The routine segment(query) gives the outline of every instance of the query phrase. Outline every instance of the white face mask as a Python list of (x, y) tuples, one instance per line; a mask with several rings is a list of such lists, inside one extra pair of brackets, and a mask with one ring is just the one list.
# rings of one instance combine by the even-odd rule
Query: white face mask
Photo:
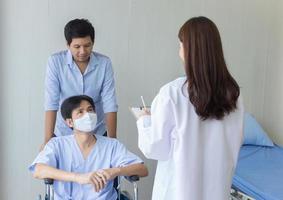
[(85, 114), (80, 118), (74, 120), (74, 128), (80, 131), (89, 133), (89, 132), (93, 131), (96, 125), (97, 121), (97, 117), (95, 113), (89, 113), (89, 112)]

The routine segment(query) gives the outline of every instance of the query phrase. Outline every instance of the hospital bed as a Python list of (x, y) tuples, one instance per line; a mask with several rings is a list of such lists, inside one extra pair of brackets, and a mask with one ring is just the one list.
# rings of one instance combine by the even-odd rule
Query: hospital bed
[[(139, 180), (139, 176), (133, 175), (135, 176), (123, 177), (118, 177), (118, 188), (117, 186), (118, 194), (118, 199), (116, 200), (138, 200), (138, 187), (137, 183)], [(41, 195), (39, 195), (37, 200), (50, 200), (54, 200), (53, 179), (44, 179), (45, 189), (45, 194), (43, 199), (42, 199)], [(134, 194), (134, 198), (131, 197), (128, 192), (124, 191), (121, 191), (121, 184), (122, 180), (121, 179), (127, 180), (129, 182), (133, 185)]]
[(273, 147), (249, 145), (245, 145), (241, 147), (238, 162), (233, 179), (231, 193), (231, 200), (283, 200), (283, 148), (279, 146), (275, 145)]

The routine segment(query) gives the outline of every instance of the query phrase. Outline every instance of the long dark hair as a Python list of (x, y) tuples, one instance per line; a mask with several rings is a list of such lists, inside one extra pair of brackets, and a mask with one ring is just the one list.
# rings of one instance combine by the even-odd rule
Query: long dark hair
[(216, 26), (212, 21), (205, 17), (197, 17), (189, 19), (180, 29), (178, 36), (183, 45), (185, 70), (188, 84), (188, 90), (190, 102), (194, 105), (196, 113), (204, 120), (209, 118), (220, 119), (231, 112), (236, 109), (236, 105), (240, 92), (239, 86), (229, 72), (226, 65), (223, 53), (221, 40), (219, 32)]

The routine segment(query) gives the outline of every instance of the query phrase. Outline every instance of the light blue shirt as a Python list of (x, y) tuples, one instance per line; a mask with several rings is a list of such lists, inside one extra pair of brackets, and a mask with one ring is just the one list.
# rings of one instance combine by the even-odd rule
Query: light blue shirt
[(45, 82), (45, 111), (52, 110), (58, 110), (57, 115), (54, 133), (56, 136), (60, 136), (72, 134), (72, 130), (65, 124), (60, 112), (60, 107), (63, 101), (70, 96), (79, 95), (89, 95), (94, 101), (98, 119), (96, 127), (94, 131), (96, 134), (103, 135), (106, 130), (104, 119), (104, 113), (113, 112), (117, 112), (118, 108), (116, 97), (114, 82), (114, 76), (111, 61), (108, 57), (92, 51), (89, 62), (84, 74), (82, 74), (73, 59), (70, 51), (66, 50), (53, 54), (48, 60)]
[[(121, 167), (136, 163), (144, 163), (141, 159), (126, 149), (125, 146), (115, 139), (96, 135), (97, 140), (96, 143), (86, 159), (85, 160), (76, 141), (74, 135), (68, 135), (70, 136), (54, 137), (48, 142), (43, 151), (41, 151), (29, 168), (30, 172), (34, 172), (35, 165), (38, 163), (46, 164), (55, 168), (70, 172), (81, 173), (95, 172), (100, 169), (104, 169), (116, 167)], [(54, 182), (54, 192), (55, 200), (107, 200), (116, 200), (117, 196), (116, 191), (113, 186), (113, 181), (109, 181), (104, 189), (99, 192), (95, 192), (93, 185), (89, 184), (82, 185), (72, 182), (55, 181)]]

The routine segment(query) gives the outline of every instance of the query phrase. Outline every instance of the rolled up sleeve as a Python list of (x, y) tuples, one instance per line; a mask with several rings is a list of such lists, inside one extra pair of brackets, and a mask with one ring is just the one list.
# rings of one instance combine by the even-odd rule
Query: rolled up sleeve
[(60, 86), (58, 74), (58, 67), (56, 67), (53, 57), (50, 57), (48, 60), (46, 71), (45, 82), (45, 111), (52, 110), (58, 110), (59, 108), (60, 90)]
[(104, 78), (102, 90), (101, 95), (103, 105), (103, 109), (104, 113), (112, 112), (116, 112), (118, 111), (118, 107), (116, 98), (115, 83), (114, 79), (114, 75), (112, 67), (111, 61), (109, 60), (106, 65), (105, 77)]
[(56, 168), (58, 167), (57, 160), (56, 150), (56, 146), (54, 138), (48, 142), (44, 148), (38, 155), (33, 162), (29, 167), (29, 171), (33, 173), (35, 169), (36, 164), (41, 163), (41, 164), (45, 164), (52, 167)]
[(113, 148), (111, 163), (111, 167), (124, 167), (132, 164), (143, 163), (143, 161), (138, 156), (127, 150), (127, 148), (121, 143), (117, 140), (116, 141), (114, 150)]

